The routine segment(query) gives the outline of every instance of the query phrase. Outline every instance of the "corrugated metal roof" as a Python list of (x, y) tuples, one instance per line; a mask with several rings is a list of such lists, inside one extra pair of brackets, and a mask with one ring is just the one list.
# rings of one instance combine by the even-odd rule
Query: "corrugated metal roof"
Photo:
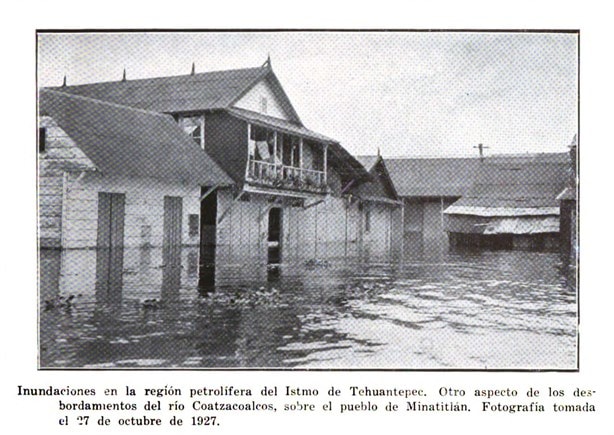
[(481, 159), (474, 158), (384, 158), (385, 162), (398, 195), (402, 197), (460, 197), (470, 189), (474, 181)]
[(227, 108), (257, 82), (273, 72), (268, 66), (252, 68), (218, 71), (186, 75), (98, 83), (61, 87), (51, 89), (71, 94), (79, 95), (132, 107), (159, 112), (172, 113), (209, 110)]
[(450, 215), (466, 215), (488, 217), (534, 216), (545, 215), (554, 215), (558, 216), (560, 212), (559, 207), (490, 207), (470, 206), (456, 205), (460, 203), (459, 200), (445, 210), (444, 213)]
[(52, 117), (102, 173), (134, 177), (145, 177), (176, 181), (200, 185), (233, 184), (229, 176), (190, 138), (184, 133), (171, 116), (132, 108), (88, 98), (50, 90), (41, 90), (39, 97), (39, 112)]
[(460, 200), (454, 203), (456, 207), (525, 209), (559, 207), (557, 196), (564, 188), (568, 179), (568, 168), (569, 164), (566, 152), (558, 154), (541, 154), (525, 156), (499, 157), (495, 159), (486, 159), (480, 167), (473, 186)]
[(559, 217), (546, 216), (544, 217), (514, 217), (510, 218), (504, 217), (492, 219), (486, 226), (483, 234), (529, 234), (552, 233), (559, 232)]

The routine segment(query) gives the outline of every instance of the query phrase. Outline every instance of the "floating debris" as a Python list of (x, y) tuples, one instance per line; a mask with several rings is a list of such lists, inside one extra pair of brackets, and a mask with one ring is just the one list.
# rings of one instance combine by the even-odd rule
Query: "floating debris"
[(73, 300), (77, 297), (74, 295), (70, 295), (67, 297), (58, 296), (57, 298), (43, 301), (45, 305), (44, 310), (49, 311), (60, 308), (68, 309), (73, 306)]

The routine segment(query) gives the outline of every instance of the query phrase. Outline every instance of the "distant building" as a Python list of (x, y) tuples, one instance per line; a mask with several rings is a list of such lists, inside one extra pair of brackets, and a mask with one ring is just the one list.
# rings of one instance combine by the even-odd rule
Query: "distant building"
[(403, 202), (399, 197), (392, 181), (385, 162), (381, 155), (376, 156), (356, 156), (357, 160), (361, 162), (372, 177), (374, 181), (366, 182), (351, 190), (359, 204), (358, 208), (362, 222), (359, 226), (358, 238), (362, 240), (360, 244), (365, 254), (398, 251), (402, 250), (402, 234)]
[(445, 210), (445, 228), (453, 245), (471, 245), (491, 248), (553, 250), (558, 248), (559, 238), (559, 219), (560, 213), (558, 195), (566, 185), (568, 163), (566, 153), (559, 154), (538, 154), (514, 156), (492, 156), (485, 159), (480, 163), (475, 181), (468, 193)]
[(402, 199), (404, 206), (403, 232), (406, 245), (414, 244), (420, 246), (445, 243), (447, 239), (444, 227), (444, 210), (468, 192), (473, 184), (480, 161), (478, 158), (394, 158), (385, 160), (392, 181), (398, 195)]
[(578, 218), (578, 203), (577, 199), (578, 185), (578, 171), (577, 158), (578, 154), (577, 135), (574, 137), (570, 146), (569, 155), (568, 180), (567, 185), (557, 198), (560, 202), (560, 214), (561, 252), (563, 260), (566, 264), (575, 265), (579, 249), (578, 242), (578, 228), (577, 224)]

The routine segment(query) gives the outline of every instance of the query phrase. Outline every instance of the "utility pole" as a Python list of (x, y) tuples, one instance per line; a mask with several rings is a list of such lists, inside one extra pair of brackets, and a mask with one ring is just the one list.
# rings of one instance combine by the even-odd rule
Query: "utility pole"
[(485, 149), (489, 149), (490, 147), (482, 145), (481, 143), (477, 145), (479, 146), (475, 146), (472, 148), (477, 148), (479, 151), (479, 156), (482, 161), (484, 158), (484, 154), (483, 150)]

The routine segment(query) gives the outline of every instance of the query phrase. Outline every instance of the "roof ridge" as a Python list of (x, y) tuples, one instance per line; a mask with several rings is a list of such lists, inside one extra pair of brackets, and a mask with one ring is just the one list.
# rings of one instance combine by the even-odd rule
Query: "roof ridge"
[[(505, 153), (486, 155), (482, 161), (487, 162), (494, 159), (515, 157), (522, 158), (530, 158), (540, 156), (558, 156), (566, 154), (568, 153), (565, 151), (544, 151), (546, 152), (524, 153)], [(453, 156), (445, 157), (423, 156), (390, 156), (388, 157), (384, 156), (384, 160), (468, 160), (480, 160), (479, 156)]]
[(469, 160), (479, 160), (479, 157), (470, 156), (458, 157), (439, 157), (417, 156), (383, 156), (383, 160)]
[[(66, 86), (69, 88), (76, 88), (82, 86), (89, 86), (102, 84), (119, 83), (123, 82), (128, 83), (133, 83), (142, 81), (173, 78), (194, 77), (203, 76), (209, 74), (243, 71), (254, 70), (271, 71), (267, 66), (258, 66), (256, 67), (225, 69), (220, 69), (218, 70), (201, 72), (193, 74), (189, 73), (185, 74), (147, 77), (123, 80), (115, 80), (92, 82)], [(50, 86), (46, 88), (60, 88), (63, 86)]]
[(111, 102), (97, 99), (95, 98), (83, 96), (78, 94), (74, 94), (60, 91), (50, 88), (41, 88), (40, 92), (55, 94), (75, 99), (117, 108), (125, 109), (136, 112), (159, 116), (165, 118), (172, 118), (170, 115), (163, 113), (134, 107)]

